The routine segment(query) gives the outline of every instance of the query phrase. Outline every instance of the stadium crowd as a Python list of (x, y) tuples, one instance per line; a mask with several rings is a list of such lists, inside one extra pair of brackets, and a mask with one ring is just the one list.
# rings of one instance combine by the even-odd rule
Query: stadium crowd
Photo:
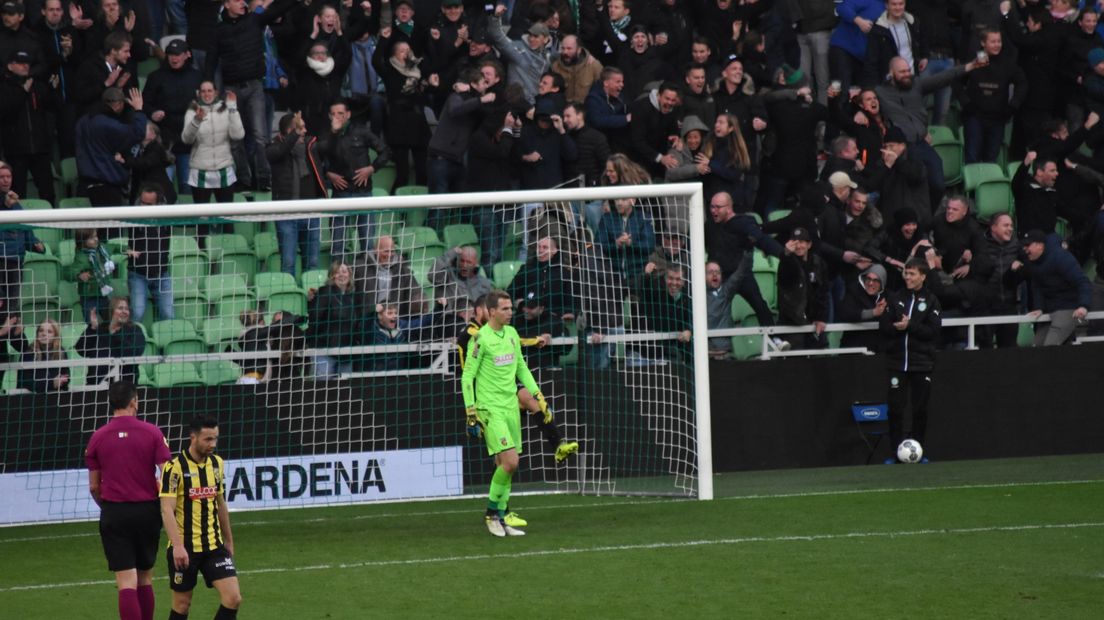
[[(948, 317), (1048, 312), (1055, 322), (1035, 335), (1038, 344), (1066, 343), (1089, 309), (1104, 309), (1104, 283), (1085, 274), (1104, 253), (1104, 128), (1104, 32), (1098, 3), (1063, 0), (350, 0), (5, 0), (1, 7), (0, 58), (6, 63), (0, 93), (0, 189), (5, 209), (20, 209), (32, 177), (38, 196), (55, 206), (54, 160), (74, 158), (76, 194), (95, 206), (233, 201), (239, 191), (285, 199), (366, 196), (419, 185), (434, 193), (552, 188), (579, 178), (588, 186), (693, 181), (705, 186), (710, 327), (732, 327), (742, 314), (764, 325), (815, 325), (811, 335), (777, 342), (780, 347), (826, 347), (828, 322), (877, 320), (885, 310), (884, 294), (903, 288), (901, 269), (914, 256), (928, 264), (927, 286)], [(322, 264), (318, 219), (277, 222), (279, 268), (290, 275), (329, 267), (324, 282), (301, 286), (309, 300), (301, 316), (283, 315), (291, 325), (309, 318), (308, 346), (328, 347), (451, 337), (469, 320), (471, 302), (488, 291), (516, 220), (536, 231), (516, 258), (528, 260), (508, 288), (519, 309), (516, 324), (523, 335), (559, 335), (580, 327), (594, 366), (609, 365), (608, 335), (624, 331), (622, 299), (633, 298), (634, 327), (680, 333), (665, 355), (687, 355), (690, 323), (684, 229), (656, 201), (624, 199), (606, 203), (429, 210), (427, 227), (470, 224), (478, 231), (477, 248), (451, 247), (419, 275), (373, 215), (332, 217), (331, 266)], [(140, 323), (152, 293), (160, 319), (173, 319), (172, 286), (167, 270), (167, 233), (129, 234), (129, 300), (112, 301), (113, 256), (104, 248), (120, 230), (79, 230), (77, 254), (66, 274), (77, 283), (88, 332), (81, 342), (103, 341), (105, 350), (142, 350), (130, 322)], [(44, 249), (31, 230), (0, 230), (0, 331), (28, 361), (58, 354), (59, 326), (43, 321), (32, 344), (23, 338), (18, 308), (25, 256)], [(1016, 325), (982, 332), (979, 346), (1015, 346)], [(26, 385), (64, 390), (59, 372), (35, 372)], [(352, 361), (325, 357), (314, 368), (322, 378), (347, 368)], [(733, 343), (725, 337), (709, 344), (715, 357), (729, 357)], [(1008, 190), (1003, 203), (982, 195), (986, 182)], [(943, 346), (960, 346), (964, 334), (944, 329)], [(847, 339), (877, 348), (877, 336), (855, 334)], [(139, 65), (152, 57), (161, 66), (143, 76)], [(755, 276), (770, 269), (770, 284)]]

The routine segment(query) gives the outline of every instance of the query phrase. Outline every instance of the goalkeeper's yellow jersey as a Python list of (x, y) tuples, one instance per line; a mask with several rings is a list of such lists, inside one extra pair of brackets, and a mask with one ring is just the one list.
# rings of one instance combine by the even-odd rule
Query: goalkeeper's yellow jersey
[(496, 332), (489, 323), (479, 329), (468, 348), (466, 361), (461, 379), (465, 407), (476, 406), (483, 410), (504, 412), (517, 411), (517, 385), (519, 381), (534, 395), (539, 390), (521, 352), (521, 340), (516, 330), (508, 325)]

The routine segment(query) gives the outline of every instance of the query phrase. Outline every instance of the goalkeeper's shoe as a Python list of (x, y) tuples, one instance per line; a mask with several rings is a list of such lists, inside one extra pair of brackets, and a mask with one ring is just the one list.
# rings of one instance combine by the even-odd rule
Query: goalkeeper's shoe
[(528, 522), (522, 518), (515, 512), (508, 512), (503, 518), (503, 522), (506, 526), (510, 526), (516, 528), (522, 528), (527, 526)]
[(507, 535), (503, 523), (499, 520), (497, 516), (486, 515), (485, 518), (485, 522), (488, 530), (493, 536), (500, 537), (504, 537)]
[(555, 453), (555, 460), (558, 464), (562, 462), (571, 455), (577, 453), (579, 449), (579, 444), (575, 441), (563, 441), (558, 446)]
[(502, 526), (506, 536), (525, 536), (526, 534), (523, 530), (513, 527), (507, 524), (503, 524)]

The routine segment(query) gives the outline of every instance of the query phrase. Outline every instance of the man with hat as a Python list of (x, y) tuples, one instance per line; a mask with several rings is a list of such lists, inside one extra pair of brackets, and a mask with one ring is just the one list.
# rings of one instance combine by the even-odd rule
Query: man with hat
[(778, 299), (779, 325), (802, 326), (813, 324), (815, 331), (811, 334), (792, 334), (782, 337), (794, 347), (811, 348), (824, 348), (828, 345), (824, 333), (829, 317), (829, 283), (827, 265), (820, 255), (811, 251), (813, 243), (811, 232), (802, 227), (797, 227), (790, 232), (790, 237), (785, 246), (785, 252), (779, 263), (778, 276)]
[[(508, 62), (507, 83), (520, 85), (528, 102), (533, 103), (537, 95), (538, 85), (542, 75), (551, 68), (551, 55), (548, 48), (551, 37), (548, 27), (539, 21), (530, 25), (527, 35), (523, 35), (522, 40), (512, 40), (507, 38), (502, 28), (496, 22), (491, 22), (487, 31), (491, 43)], [(499, 9), (506, 8), (500, 4)]]
[(29, 54), (32, 62), (31, 75), (44, 78), (45, 67), (41, 64), (43, 59), (42, 49), (39, 40), (24, 22), (25, 16), (25, 9), (23, 3), (17, 0), (4, 0), (0, 6), (0, 19), (2, 23), (0, 30), (0, 58), (7, 62), (17, 51), (24, 51)]
[(465, 56), (468, 51), (468, 43), (471, 33), (469, 22), (465, 14), (462, 0), (441, 0), (440, 11), (430, 26), (426, 49), (426, 65), (421, 68), (424, 73), (443, 73), (456, 60)]
[(148, 76), (143, 94), (145, 112), (161, 129), (167, 145), (174, 155), (177, 185), (185, 193), (190, 192), (190, 187), (187, 183), (191, 148), (180, 139), (186, 113), (193, 100), (202, 80), (202, 73), (192, 65), (190, 47), (184, 39), (174, 39), (165, 48), (166, 57), (161, 66)]
[(886, 131), (880, 161), (875, 161), (873, 165), (875, 169), (880, 169), (874, 175), (881, 179), (880, 194), (877, 206), (885, 218), (891, 219), (895, 211), (908, 206), (916, 211), (923, 227), (928, 228), (932, 219), (932, 212), (929, 192), (924, 191), (927, 185), (929, 177), (924, 162), (914, 158), (915, 146), (909, 144), (903, 131), (895, 126)]
[(740, 128), (754, 168), (758, 166), (758, 142), (755, 138), (756, 132), (763, 132), (767, 127), (767, 112), (760, 97), (756, 96), (757, 87), (752, 78), (746, 74), (743, 60), (737, 54), (730, 54), (723, 62), (722, 77), (715, 90), (714, 97), (717, 115), (728, 113), (734, 114), (740, 122)]
[(56, 199), (54, 191), (52, 168), (52, 151), (55, 141), (54, 118), (60, 107), (60, 101), (56, 90), (46, 78), (34, 78), (31, 74), (32, 57), (28, 51), (18, 50), (9, 57), (0, 87), (0, 141), (13, 175), (12, 188), (19, 196), (27, 196), (27, 172), (33, 174), (39, 197), (54, 204)]
[(1030, 316), (1038, 316), (1046, 312), (1051, 318), (1050, 324), (1037, 324), (1034, 338), (1033, 347), (1062, 345), (1069, 340), (1076, 328), (1084, 326), (1087, 313), (1092, 303), (1092, 286), (1075, 258), (1041, 230), (1033, 229), (1026, 234), (1023, 240), (1023, 248), (1028, 262), (1027, 277), (1030, 289)]

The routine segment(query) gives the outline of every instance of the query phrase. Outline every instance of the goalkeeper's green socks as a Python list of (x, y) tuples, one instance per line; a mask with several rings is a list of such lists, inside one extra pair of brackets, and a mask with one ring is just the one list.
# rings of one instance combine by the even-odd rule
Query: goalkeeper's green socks
[(507, 504), (509, 491), (512, 476), (500, 467), (496, 467), (490, 486), (488, 501), (488, 511), (494, 510), (501, 519), (504, 513), (504, 509)]

